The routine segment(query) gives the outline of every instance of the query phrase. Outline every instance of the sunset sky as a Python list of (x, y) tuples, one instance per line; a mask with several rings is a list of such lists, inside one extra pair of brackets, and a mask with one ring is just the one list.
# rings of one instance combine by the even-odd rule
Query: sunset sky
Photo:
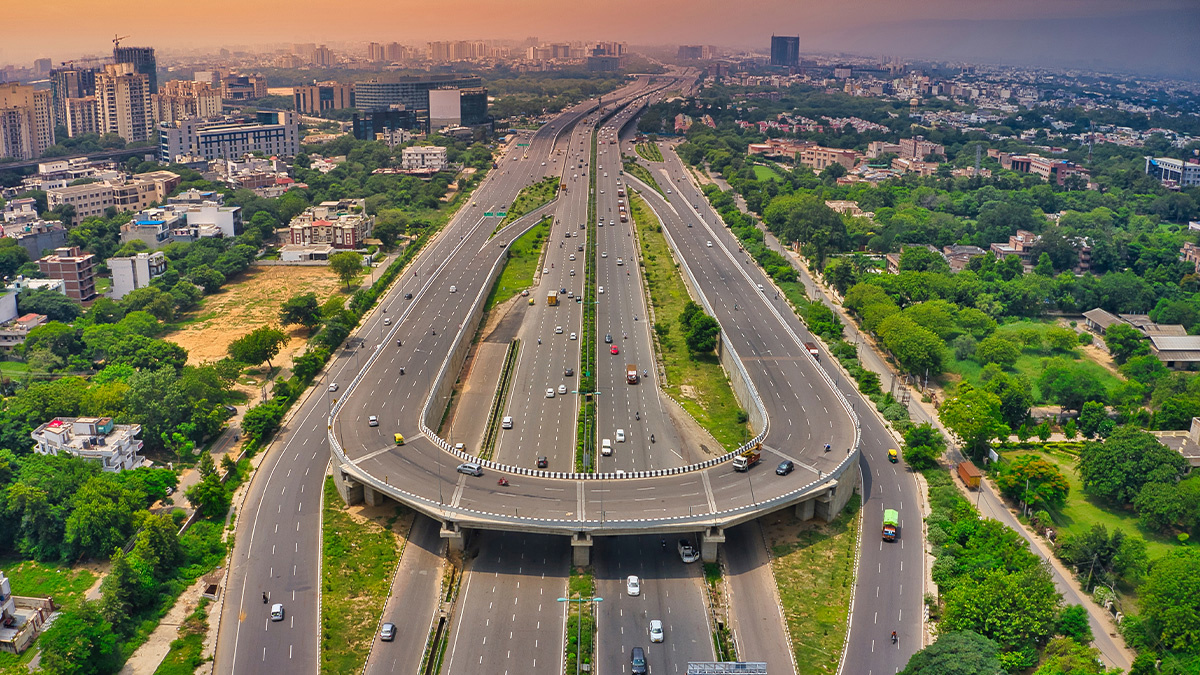
[(109, 51), (113, 34), (131, 35), (126, 44), (155, 46), (167, 52), (171, 46), (204, 48), (289, 42), (397, 41), (415, 43), (441, 39), (539, 38), (543, 40), (623, 40), (635, 45), (695, 43), (764, 48), (771, 32), (800, 34), (803, 52), (837, 52), (1053, 65), (1089, 66), (1200, 77), (1200, 0), (653, 0), (606, 0), (602, 3), (541, 0), (385, 0), (254, 2), (247, 0), (210, 0), (194, 3), (171, 0), (0, 0), (6, 6), (0, 34), (0, 62), (25, 63), (42, 56), (59, 60)]

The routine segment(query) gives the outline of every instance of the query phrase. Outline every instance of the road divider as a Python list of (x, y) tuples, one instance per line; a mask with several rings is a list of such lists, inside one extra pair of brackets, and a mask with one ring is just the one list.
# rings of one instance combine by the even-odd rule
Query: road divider
[(511, 384), (520, 347), (520, 339), (513, 339), (507, 349), (498, 386), (491, 405), (483, 442), (480, 448), (479, 456), (484, 459), (491, 459), (499, 432), (500, 424), (506, 401), (511, 390)]

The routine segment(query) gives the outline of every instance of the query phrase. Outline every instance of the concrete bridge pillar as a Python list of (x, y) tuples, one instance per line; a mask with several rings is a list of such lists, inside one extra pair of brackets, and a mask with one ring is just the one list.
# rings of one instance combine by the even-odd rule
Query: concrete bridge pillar
[(384, 494), (368, 486), (364, 485), (362, 488), (364, 500), (369, 506), (381, 506), (387, 498)]
[(831, 522), (837, 515), (835, 508), (834, 499), (837, 488), (837, 481), (831, 481), (829, 489), (810, 500), (815, 505), (815, 517), (820, 520), (827, 523)]
[(347, 505), (354, 505), (362, 502), (364, 498), (364, 486), (356, 481), (339, 469), (341, 467), (335, 467), (333, 474), (335, 481), (335, 485), (339, 493)]
[(815, 501), (811, 499), (807, 499), (797, 504), (795, 508), (795, 515), (798, 520), (805, 521), (812, 519), (814, 517), (815, 507)]
[(451, 553), (462, 554), (465, 548), (465, 532), (456, 522), (443, 521), (439, 534), (441, 538), (447, 540), (448, 551)]
[(723, 528), (715, 527), (709, 527), (701, 534), (700, 543), (700, 551), (702, 562), (715, 563), (718, 557), (719, 545), (725, 542), (726, 538)]
[(571, 541), (573, 556), (573, 565), (577, 567), (585, 567), (590, 565), (590, 551), (594, 543), (591, 533), (581, 532), (572, 535)]

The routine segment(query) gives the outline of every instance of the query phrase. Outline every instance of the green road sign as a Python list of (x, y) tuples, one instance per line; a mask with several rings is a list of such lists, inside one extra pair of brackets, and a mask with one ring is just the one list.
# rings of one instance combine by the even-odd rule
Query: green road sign
[(501, 212), (495, 212), (494, 216), (501, 217), (505, 217), (508, 213), (504, 211), (499, 211)]
[(485, 212), (484, 215), (486, 217), (493, 217), (495, 214), (492, 212)]
[(517, 147), (528, 147), (529, 145), (529, 143), (517, 143)]

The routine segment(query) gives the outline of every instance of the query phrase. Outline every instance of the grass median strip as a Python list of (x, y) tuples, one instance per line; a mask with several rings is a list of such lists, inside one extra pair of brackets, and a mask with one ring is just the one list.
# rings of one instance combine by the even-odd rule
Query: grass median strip
[(661, 152), (656, 143), (648, 142), (635, 145), (635, 151), (642, 157), (648, 161), (660, 162), (664, 161)]
[(630, 198), (631, 213), (638, 232), (642, 258), (641, 264), (655, 315), (654, 329), (660, 357), (666, 373), (662, 388), (673, 396), (725, 449), (733, 449), (750, 438), (747, 415), (736, 400), (727, 376), (715, 354), (694, 356), (688, 352), (679, 318), (690, 297), (679, 268), (672, 256), (659, 222), (640, 197), (635, 195)]
[(514, 201), (507, 209), (506, 215), (493, 232), (494, 234), (519, 218), (541, 207), (554, 198), (558, 189), (559, 177), (549, 177), (523, 188)]
[(513, 297), (523, 290), (531, 287), (552, 222), (552, 218), (547, 217), (523, 235), (515, 240), (511, 246), (503, 270), (493, 287), (485, 306), (485, 312)]
[[(595, 619), (595, 602), (578, 602), (572, 601), (568, 603), (564, 668), (564, 675), (576, 673), (576, 655), (582, 653), (582, 664), (592, 664), (594, 655)], [(575, 600), (594, 597), (595, 589), (594, 577), (590, 569), (586, 568), (573, 567), (569, 581), (569, 591), (568, 598)]]
[(649, 185), (661, 195), (665, 197), (664, 192), (648, 169), (632, 161), (626, 161), (623, 166), (625, 171)]
[(773, 556), (772, 565), (799, 675), (836, 673), (847, 630), (847, 615), (854, 583), (854, 560), (858, 545), (859, 497), (854, 495), (838, 517), (830, 524), (813, 521), (800, 522), (790, 515), (777, 519), (774, 525), (763, 524)]
[[(390, 586), (403, 543), (391, 528), (397, 518), (387, 518), (387, 527), (367, 518), (353, 516), (344, 505), (331, 477), (327, 477), (324, 484), (323, 543), (322, 555), (321, 656), (320, 672), (326, 675), (359, 673), (363, 669)], [(397, 514), (408, 512), (397, 507)]]

